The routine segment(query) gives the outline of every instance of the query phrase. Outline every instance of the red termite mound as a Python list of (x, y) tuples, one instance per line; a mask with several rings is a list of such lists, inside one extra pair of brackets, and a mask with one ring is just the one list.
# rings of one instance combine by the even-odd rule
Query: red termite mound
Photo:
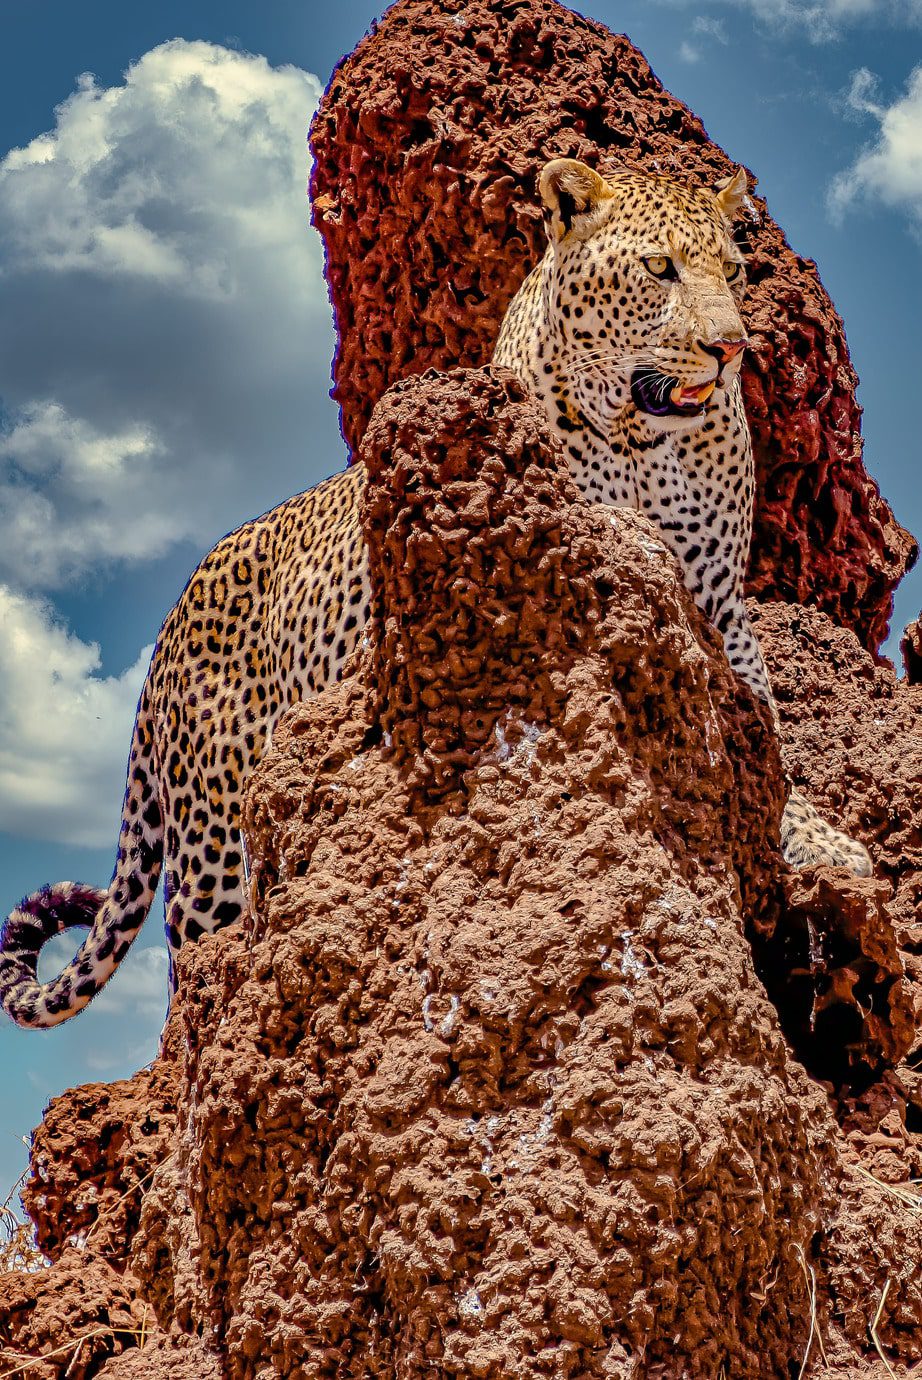
[[(776, 744), (764, 714), (729, 670), (717, 637), (696, 611), (656, 530), (639, 515), (582, 504), (543, 416), (510, 374), (470, 371), (408, 379), (382, 399), (362, 444), (369, 477), (364, 516), (375, 601), (367, 645), (346, 681), (290, 713), (250, 786), (246, 825), (253, 862), (253, 914), (245, 934), (225, 934), (186, 950), (164, 1058), (133, 1089), (171, 1130), (137, 1214), (101, 1197), (99, 1230), (74, 1211), (81, 1233), (65, 1247), (68, 1206), (57, 1193), (50, 1271), (14, 1280), (15, 1309), (0, 1307), (0, 1341), (32, 1348), (48, 1315), (71, 1321), (74, 1344), (54, 1360), (42, 1344), (44, 1375), (154, 1380), (381, 1377), (773, 1377), (796, 1373), (817, 1329), (835, 1376), (876, 1375), (866, 1328), (887, 1285), (878, 1333), (895, 1363), (922, 1355), (921, 1218), (851, 1167), (886, 1094), (854, 1107), (851, 1145), (842, 1138), (825, 1092), (793, 1057), (754, 966), (753, 950), (787, 923), (775, 880), (785, 873), (776, 844), (784, 787)], [(876, 1038), (889, 1021), (892, 1063), (906, 1049), (901, 982), (879, 962)], [(49, 1192), (61, 1147), (47, 1138), (43, 1174)], [(818, 875), (827, 893), (846, 883), (833, 872)], [(138, 1135), (125, 1139), (138, 1174)]]
[[(874, 857), (875, 879), (837, 881), (834, 900), (828, 889), (832, 874), (788, 878), (785, 895), (794, 910), (805, 901), (814, 931), (830, 930), (828, 919), (834, 913), (833, 933), (840, 944), (851, 924), (858, 924), (866, 933), (861, 950), (880, 954), (880, 944), (895, 941), (908, 979), (911, 1006), (895, 1015), (892, 1023), (909, 1035), (909, 1048), (891, 1074), (844, 1109), (846, 1124), (860, 1135), (866, 1164), (888, 1180), (922, 1178), (922, 847), (922, 685), (898, 680), (890, 664), (877, 665), (852, 635), (815, 610), (772, 604), (751, 608), (754, 625), (769, 664), (783, 727), (784, 761), (793, 778), (820, 808), (862, 837)], [(826, 985), (828, 991), (850, 984), (861, 1006), (859, 966), (842, 960)], [(840, 1002), (832, 1017), (840, 1038), (845, 1037), (856, 1012)]]
[[(546, 245), (536, 190), (537, 172), (550, 156), (577, 156), (597, 166), (617, 161), (713, 185), (735, 167), (690, 111), (666, 92), (631, 42), (550, 0), (400, 0), (334, 73), (312, 127), (314, 216), (325, 243), (328, 279), (339, 332), (334, 391), (348, 443), (357, 446), (375, 403), (393, 381), (430, 367), (479, 366), (490, 359), (505, 308)], [(811, 262), (794, 254), (760, 197), (740, 233), (750, 255), (750, 286), (743, 312), (752, 344), (742, 375), (758, 470), (758, 499), (748, 590), (756, 596), (818, 605), (876, 652), (886, 635), (894, 587), (915, 559), (918, 544), (898, 524), (863, 465), (856, 383), (841, 322)]]
[[(532, 176), (546, 154), (624, 155), (714, 180), (730, 166), (629, 45), (550, 3), (507, 0), (437, 7), (405, 0), (335, 76), (314, 132), (333, 292), (343, 336), (337, 379), (346, 428), (370, 474), (364, 518), (376, 600), (367, 646), (345, 682), (289, 715), (249, 790), (254, 913), (247, 932), (204, 941), (180, 958), (181, 986), (159, 1060), (123, 1085), (92, 1085), (58, 1098), (35, 1137), (28, 1201), (49, 1268), (0, 1277), (0, 1371), (25, 1364), (29, 1380), (244, 1380), (391, 1377), (772, 1378), (815, 1373), (821, 1340), (829, 1375), (873, 1380), (886, 1374), (868, 1327), (895, 1368), (922, 1359), (921, 1221), (907, 1180), (922, 1177), (922, 1079), (919, 1074), (922, 701), (823, 613), (767, 603), (753, 609), (779, 692), (786, 767), (816, 802), (872, 848), (876, 879), (786, 872), (776, 846), (784, 788), (776, 741), (683, 589), (658, 533), (639, 516), (581, 505), (547, 425), (510, 376), (475, 370), (410, 378), (370, 408), (394, 377), (488, 357), (501, 311), (540, 245)], [(764, 487), (752, 589), (821, 601), (875, 649), (909, 546), (861, 468), (853, 383), (839, 323), (810, 266), (796, 261), (757, 202), (748, 401)]]
[(922, 616), (919, 620), (912, 621), (904, 630), (901, 641), (901, 649), (907, 680), (913, 684), (922, 684)]

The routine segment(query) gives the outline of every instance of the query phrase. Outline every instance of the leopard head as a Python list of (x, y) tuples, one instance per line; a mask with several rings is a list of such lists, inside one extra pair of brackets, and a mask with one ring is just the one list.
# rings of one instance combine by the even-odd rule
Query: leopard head
[(687, 186), (665, 175), (620, 171), (605, 177), (576, 159), (557, 159), (545, 165), (539, 181), (549, 238), (549, 272), (544, 282), (549, 325), (577, 394), (594, 414), (634, 407), (654, 430), (694, 429), (702, 424), (737, 378), (747, 339), (738, 307), (745, 288), (745, 260), (732, 235), (732, 221), (747, 197), (747, 176), (742, 168), (714, 190)]

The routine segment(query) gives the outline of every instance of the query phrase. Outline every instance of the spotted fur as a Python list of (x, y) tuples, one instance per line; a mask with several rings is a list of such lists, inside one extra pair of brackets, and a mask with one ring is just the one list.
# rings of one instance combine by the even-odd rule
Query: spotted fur
[[(550, 240), (544, 258), (530, 274), (506, 314), (493, 360), (514, 370), (543, 403), (580, 486), (590, 500), (639, 509), (658, 523), (697, 604), (722, 634), (729, 663), (779, 720), (768, 675), (744, 602), (743, 585), (752, 529), (754, 467), (738, 372), (746, 340), (738, 306), (745, 289), (744, 256), (732, 238), (732, 220), (747, 197), (743, 170), (716, 191), (685, 186), (668, 177), (619, 172), (606, 179), (579, 162), (562, 158), (547, 165), (540, 180)], [(787, 861), (797, 867), (828, 862), (868, 876), (872, 865), (865, 847), (825, 822), (800, 793), (791, 789), (782, 824), (782, 847)], [(670, 406), (660, 416), (644, 408), (667, 406), (660, 379), (677, 392), (714, 389), (703, 405), (684, 414)], [(664, 277), (656, 274), (664, 260), (672, 267)]]
[[(358, 516), (364, 471), (356, 465), (227, 535), (204, 559), (162, 627), (139, 705), (131, 747), (116, 867), (106, 892), (62, 882), (27, 897), (7, 919), (0, 942), (0, 1002), (20, 1025), (50, 1027), (80, 1011), (113, 974), (145, 919), (164, 867), (167, 942), (172, 962), (183, 943), (238, 921), (244, 907), (240, 815), (243, 784), (262, 755), (273, 724), (289, 706), (335, 680), (357, 644), (369, 615), (369, 584)], [(92, 927), (73, 962), (47, 985), (36, 981), (37, 950), (52, 935), (77, 924)]]
[[(8, 918), (0, 938), (0, 1002), (21, 1026), (51, 1027), (79, 1012), (111, 977), (147, 915), (163, 867), (170, 966), (183, 943), (238, 921), (244, 908), (244, 864), (239, 826), (243, 784), (259, 760), (276, 719), (291, 705), (334, 681), (358, 643), (369, 614), (369, 584), (358, 514), (364, 471), (356, 465), (228, 535), (201, 563), (161, 630), (135, 720), (115, 871), (106, 891), (65, 881), (28, 896)], [(619, 173), (606, 182), (580, 164), (558, 159), (541, 176), (550, 237), (548, 252), (514, 299), (503, 324), (494, 361), (515, 370), (545, 405), (576, 479), (590, 500), (638, 508), (659, 523), (699, 606), (722, 633), (731, 664), (775, 712), (767, 673), (743, 603), (742, 583), (751, 530), (754, 472), (738, 377), (743, 330), (737, 307), (743, 275), (729, 288), (724, 265), (743, 259), (730, 237), (729, 219), (744, 191), (738, 180), (718, 194), (687, 188), (665, 178)], [(784, 818), (784, 854), (797, 866), (824, 860), (868, 872), (866, 850), (819, 818), (805, 799), (793, 793)], [(36, 980), (38, 950), (51, 935), (80, 924), (90, 931), (72, 962), (48, 984)], [(691, 389), (717, 385), (700, 416), (650, 415), (641, 404), (656, 405), (663, 379)], [(676, 278), (656, 278), (645, 262), (673, 264)]]

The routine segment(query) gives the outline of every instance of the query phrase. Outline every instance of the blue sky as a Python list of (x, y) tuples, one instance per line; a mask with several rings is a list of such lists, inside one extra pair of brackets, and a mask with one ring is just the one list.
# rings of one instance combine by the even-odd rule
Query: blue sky
[[(0, 60), (0, 688), (0, 904), (4, 912), (42, 882), (73, 877), (103, 885), (111, 872), (130, 725), (151, 642), (195, 562), (224, 531), (343, 465), (344, 456), (328, 388), (333, 343), (318, 240), (307, 224), (305, 135), (309, 116), (335, 61), (358, 41), (378, 7), (355, 0), (322, 7), (277, 0), (166, 0), (145, 8), (92, 0), (4, 0)], [(866, 461), (903, 524), (922, 534), (922, 498), (918, 478), (919, 317), (922, 306), (922, 0), (592, 0), (582, 11), (631, 36), (668, 87), (699, 114), (713, 137), (756, 172), (770, 207), (798, 251), (814, 258), (845, 323), (865, 406)], [(127, 1076), (154, 1055), (166, 1001), (162, 917), (157, 906), (122, 971), (84, 1015), (50, 1033), (22, 1032), (1, 1024), (0, 1189), (25, 1163), (22, 1144), (48, 1097), (74, 1082)], [(897, 596), (896, 633), (922, 607), (922, 574), (914, 573)], [(46, 967), (65, 957), (62, 939)]]

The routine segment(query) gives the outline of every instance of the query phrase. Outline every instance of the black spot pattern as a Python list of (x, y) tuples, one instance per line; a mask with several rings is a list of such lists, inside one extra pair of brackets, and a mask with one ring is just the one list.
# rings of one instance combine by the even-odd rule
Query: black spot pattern
[[(115, 872), (106, 892), (64, 882), (29, 896), (10, 916), (0, 937), (0, 1002), (22, 1025), (49, 1026), (78, 1012), (107, 981), (144, 921), (163, 867), (171, 985), (181, 944), (239, 921), (245, 905), (239, 825), (242, 789), (280, 713), (335, 680), (358, 643), (369, 614), (369, 585), (358, 515), (364, 472), (356, 465), (230, 534), (204, 558), (160, 631), (135, 724)], [(558, 208), (565, 231), (522, 285), (503, 322), (494, 362), (513, 369), (543, 403), (587, 499), (640, 509), (656, 521), (697, 603), (721, 632), (732, 666), (775, 711), (767, 674), (741, 595), (753, 510), (753, 461), (735, 362), (723, 365), (714, 343), (743, 337), (736, 303), (746, 280), (741, 272), (728, 287), (723, 264), (738, 255), (715, 195), (659, 176), (614, 174), (601, 216), (579, 214), (563, 200)], [(870, 869), (865, 850), (818, 817), (803, 797), (793, 795), (785, 819), (785, 852), (791, 861), (842, 861), (860, 873)], [(686, 388), (716, 384), (699, 417), (652, 416), (632, 402), (631, 379), (639, 369)], [(72, 925), (90, 925), (90, 933), (72, 963), (50, 984), (35, 980), (38, 951), (51, 935)], [(667, 257), (675, 273), (658, 279), (643, 264)]]
[[(0, 1002), (20, 1025), (48, 1026), (74, 1015), (102, 988), (146, 918), (162, 869), (165, 873), (166, 935), (172, 963), (183, 943), (239, 921), (244, 909), (242, 857), (239, 842), (240, 803), (244, 783), (263, 752), (272, 725), (287, 708), (335, 679), (359, 642), (369, 611), (369, 590), (358, 516), (364, 473), (355, 467), (292, 499), (226, 537), (201, 563), (160, 631), (135, 725), (115, 873), (106, 891), (63, 883), (28, 898), (6, 921), (0, 955)], [(90, 925), (90, 933), (72, 963), (51, 984), (38, 984), (35, 975), (38, 952), (47, 938), (72, 924)]]
[[(587, 215), (588, 232), (573, 228), (554, 241), (509, 306), (493, 361), (513, 370), (545, 406), (578, 483), (589, 500), (638, 509), (657, 522), (699, 607), (722, 634), (730, 664), (778, 718), (766, 668), (743, 601), (743, 584), (751, 537), (755, 473), (738, 374), (741, 354), (724, 363), (721, 342), (739, 343), (745, 335), (737, 304), (745, 288), (745, 274), (737, 271), (730, 286), (724, 266), (740, 257), (717, 197), (707, 189), (686, 187), (667, 177), (622, 171), (607, 179), (611, 196), (599, 202), (599, 216)], [(871, 863), (862, 845), (835, 830), (801, 799), (793, 797), (785, 818), (787, 859), (834, 862), (866, 875)], [(715, 384), (697, 417), (653, 416), (634, 402), (630, 385), (638, 370), (688, 389)], [(674, 269), (665, 279), (653, 276), (643, 262), (652, 256), (667, 258)]]

